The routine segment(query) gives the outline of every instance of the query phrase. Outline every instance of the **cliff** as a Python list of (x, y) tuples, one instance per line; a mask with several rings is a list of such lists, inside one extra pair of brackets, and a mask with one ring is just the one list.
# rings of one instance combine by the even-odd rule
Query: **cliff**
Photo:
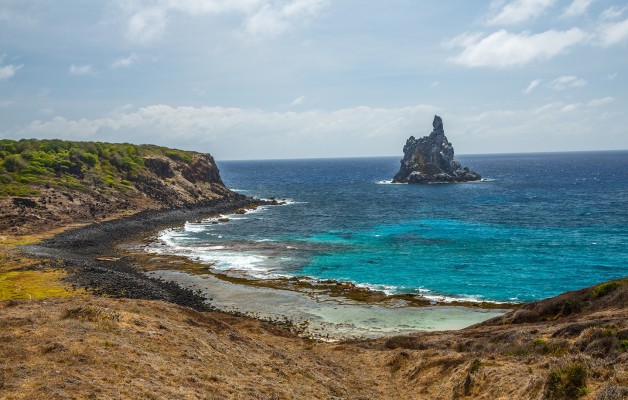
[(148, 145), (114, 144), (95, 142), (75, 142), (56, 140), (0, 140), (0, 230), (13, 234), (32, 233), (75, 222), (95, 222), (112, 217), (147, 210), (156, 210), (198, 205), (214, 199), (235, 197), (224, 185), (212, 155)]
[(394, 176), (393, 183), (410, 183), (414, 184), (476, 181), (482, 179), (479, 174), (464, 167), (454, 159), (454, 150), (452, 145), (445, 136), (442, 119), (435, 115), (433, 122), (433, 130), (430, 135), (416, 140), (413, 135), (408, 139), (403, 149), (404, 154), (399, 172)]

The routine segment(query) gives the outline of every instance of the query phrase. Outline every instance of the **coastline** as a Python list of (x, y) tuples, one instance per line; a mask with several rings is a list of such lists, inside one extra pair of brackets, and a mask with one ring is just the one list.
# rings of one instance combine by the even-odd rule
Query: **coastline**
[[(191, 398), (204, 398), (205, 393), (216, 393), (225, 398), (240, 398), (245, 389), (255, 399), (260, 392), (268, 398), (428, 398), (432, 399), (469, 398), (485, 399), (502, 398), (506, 392), (510, 398), (538, 398), (553, 391), (553, 377), (572, 366), (590, 375), (580, 386), (588, 394), (627, 394), (624, 343), (628, 339), (626, 295), (626, 280), (608, 282), (534, 303), (527, 303), (507, 314), (460, 330), (422, 331), (388, 331), (376, 338), (354, 332), (334, 338), (321, 329), (310, 335), (307, 326), (286, 319), (212, 311), (198, 291), (150, 277), (132, 266), (134, 259), (117, 244), (141, 239), (153, 232), (212, 214), (221, 214), (251, 204), (251, 199), (243, 196), (228, 201), (175, 210), (146, 212), (130, 217), (66, 231), (35, 245), (21, 246), (24, 251), (52, 259), (69, 274), (68, 281), (88, 289), (85, 296), (0, 302), (0, 326), (7, 327), (0, 353), (7, 363), (0, 367), (0, 393), (51, 399), (51, 393), (96, 394), (134, 398), (138, 393), (181, 396), (181, 382), (193, 382)], [(430, 308), (402, 307), (391, 310), (419, 312)], [(276, 293), (279, 289), (256, 288)], [(296, 337), (300, 333), (316, 339)]]
[[(55, 259), (55, 266), (68, 272), (67, 281), (94, 294), (117, 298), (162, 300), (203, 311), (212, 310), (279, 323), (304, 336), (326, 340), (339, 340), (373, 338), (413, 332), (460, 329), (503, 314), (517, 305), (470, 302), (438, 303), (413, 295), (390, 295), (346, 282), (320, 281), (304, 277), (280, 279), (268, 281), (237, 277), (208, 271), (208, 266), (174, 256), (158, 256), (144, 253), (145, 242), (159, 231), (219, 214), (242, 213), (244, 209), (277, 203), (239, 195), (231, 199), (212, 201), (199, 206), (158, 211), (146, 211), (126, 217), (68, 230), (36, 244), (21, 247), (27, 254)], [(197, 269), (196, 273), (189, 273), (191, 269)]]
[(36, 244), (21, 246), (21, 250), (27, 255), (51, 259), (54, 268), (65, 270), (68, 274), (67, 281), (74, 287), (80, 287), (94, 294), (108, 297), (153, 300), (161, 300), (203, 311), (211, 309), (203, 297), (173, 283), (150, 278), (140, 271), (130, 266), (127, 259), (116, 249), (116, 245), (126, 240), (132, 240), (166, 228), (183, 224), (187, 221), (200, 219), (210, 215), (234, 211), (249, 205), (259, 205), (265, 202), (237, 194), (232, 197), (207, 201), (197, 205), (165, 210), (149, 210), (119, 218), (70, 229), (57, 234)]

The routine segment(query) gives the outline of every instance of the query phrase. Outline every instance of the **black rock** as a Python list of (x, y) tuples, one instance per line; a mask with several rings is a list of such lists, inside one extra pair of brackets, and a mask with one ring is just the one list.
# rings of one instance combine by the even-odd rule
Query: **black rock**
[(481, 176), (475, 172), (461, 166), (459, 162), (454, 159), (454, 150), (452, 145), (445, 136), (442, 119), (435, 115), (433, 123), (433, 130), (430, 135), (417, 139), (412, 136), (408, 139), (403, 149), (404, 154), (399, 172), (394, 176), (393, 183), (411, 183), (415, 184), (428, 183), (463, 182), (480, 180)]

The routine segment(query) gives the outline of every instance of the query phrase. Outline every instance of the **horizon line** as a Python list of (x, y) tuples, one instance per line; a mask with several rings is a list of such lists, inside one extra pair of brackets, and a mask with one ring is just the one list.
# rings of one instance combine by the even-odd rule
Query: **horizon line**
[[(546, 151), (512, 152), (479, 153), (466, 153), (455, 155), (454, 158), (459, 156), (463, 157), (472, 156), (501, 156), (524, 155), (540, 155), (538, 154), (551, 155), (581, 153), (600, 153), (623, 152), (628, 152), (628, 149), (602, 149), (600, 150), (570, 150)], [(239, 159), (235, 158), (231, 159), (216, 159), (216, 162), (251, 161), (284, 161), (307, 160), (328, 160), (351, 159), (385, 158), (399, 157), (403, 159), (403, 155), (379, 155), (377, 156), (347, 156), (325, 157), (312, 157), (290, 158), (245, 158)]]

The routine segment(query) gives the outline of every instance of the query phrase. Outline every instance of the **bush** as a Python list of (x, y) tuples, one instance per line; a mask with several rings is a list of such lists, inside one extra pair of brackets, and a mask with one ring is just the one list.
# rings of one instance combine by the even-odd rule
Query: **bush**
[(179, 161), (188, 162), (193, 160), (193, 152), (172, 149), (150, 145), (113, 144), (98, 142), (78, 142), (58, 140), (47, 140), (25, 139), (17, 141), (6, 139), (0, 139), (0, 197), (9, 196), (32, 196), (41, 193), (43, 185), (63, 186), (75, 189), (83, 190), (92, 186), (102, 184), (114, 190), (131, 190), (133, 186), (131, 182), (143, 173), (145, 167), (143, 157), (148, 156), (166, 156)]
[(546, 387), (545, 399), (575, 399), (587, 394), (588, 390), (586, 386), (587, 380), (587, 370), (582, 364), (572, 364), (551, 371), (548, 377)]
[(12, 172), (19, 172), (19, 171), (27, 166), (27, 162), (19, 155), (8, 155), (4, 160), (4, 167), (7, 171)]
[(534, 355), (543, 355), (560, 357), (566, 353), (568, 349), (568, 344), (564, 341), (555, 341), (557, 340), (547, 341), (541, 338), (538, 338), (523, 344), (515, 346), (508, 351), (509, 355), (517, 357), (528, 357)]
[(621, 282), (606, 282), (595, 287), (593, 290), (592, 294), (594, 298), (599, 298), (605, 296), (610, 293), (614, 291), (621, 286)]

